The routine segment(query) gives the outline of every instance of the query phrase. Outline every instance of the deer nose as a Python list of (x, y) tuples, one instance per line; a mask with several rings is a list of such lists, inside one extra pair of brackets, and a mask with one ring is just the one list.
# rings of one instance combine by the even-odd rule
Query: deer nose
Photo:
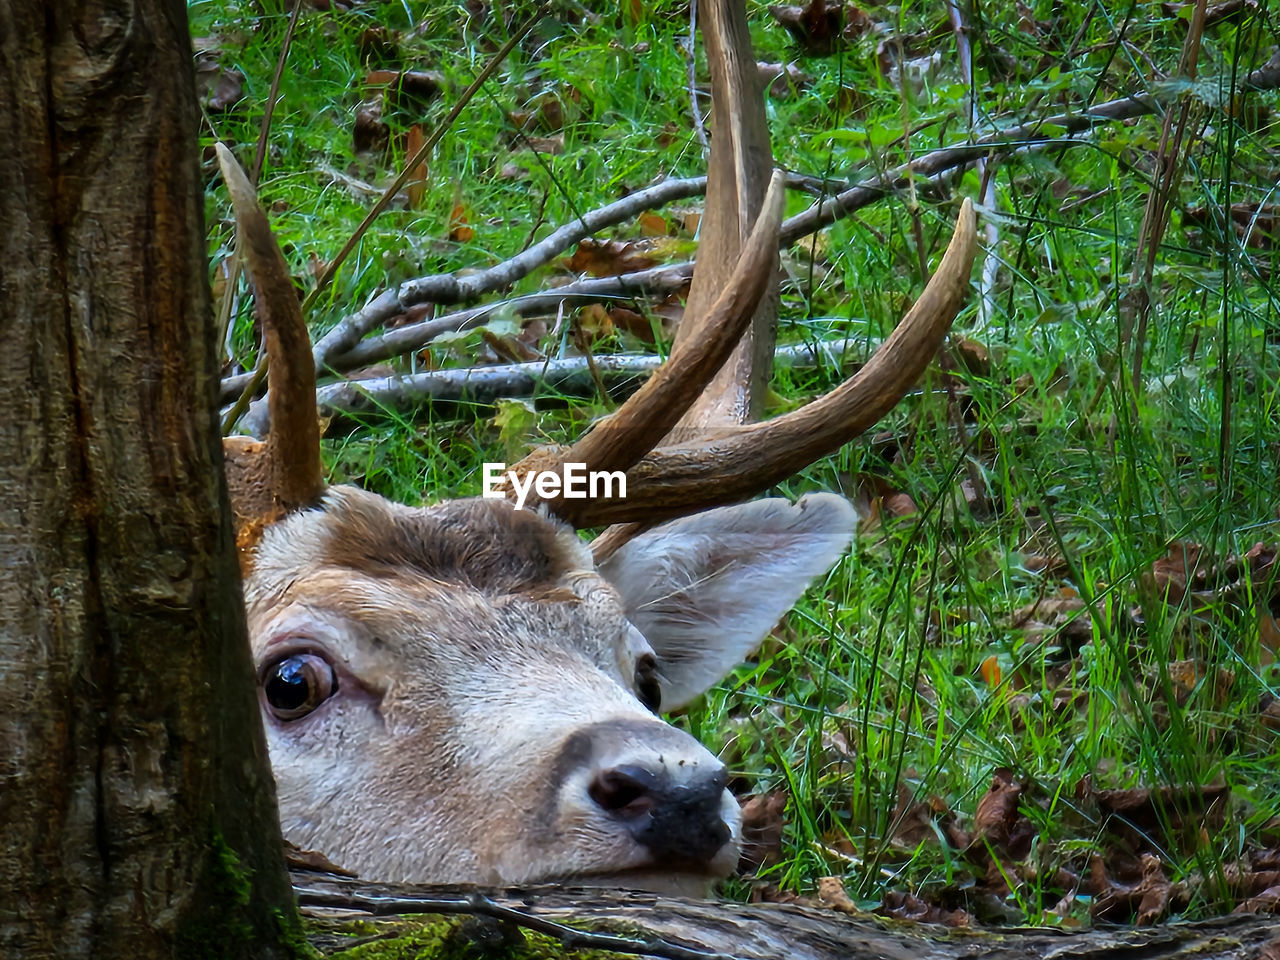
[(732, 836), (721, 815), (721, 807), (728, 776), (723, 767), (707, 771), (697, 768), (682, 768), (679, 780), (665, 767), (656, 770), (636, 764), (625, 764), (598, 771), (587, 789), (593, 801), (611, 816), (623, 824), (635, 840), (650, 850), (659, 863), (709, 863)]

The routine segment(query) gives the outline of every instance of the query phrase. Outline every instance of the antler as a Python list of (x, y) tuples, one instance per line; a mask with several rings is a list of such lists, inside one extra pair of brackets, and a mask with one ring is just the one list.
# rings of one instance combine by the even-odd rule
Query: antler
[(265, 443), (242, 437), (224, 438), (226, 469), (239, 545), (244, 549), (255, 543), (263, 528), (287, 512), (317, 502), (324, 488), (315, 402), (315, 376), (309, 337), (286, 264), (257, 200), (255, 190), (229, 149), (219, 142), (215, 148), (232, 203), (238, 230), (238, 241), (255, 288), (256, 310), (268, 359), (272, 362), (271, 385), (268, 395), (271, 429)]
[[(652, 522), (751, 497), (856, 437), (890, 410), (923, 373), (966, 297), (977, 245), (975, 216), (970, 200), (964, 200), (948, 250), (918, 301), (857, 375), (827, 395), (794, 412), (766, 422), (735, 428), (693, 441), (661, 447), (644, 456), (628, 471), (626, 498), (555, 500), (549, 506), (559, 517), (579, 527), (611, 523)], [(602, 469), (585, 460), (588, 470)]]
[[(625, 471), (635, 465), (673, 427), (728, 358), (748, 324), (775, 271), (784, 187), (781, 172), (773, 173), (761, 209), (729, 281), (695, 334), (678, 343), (664, 365), (618, 410), (567, 449), (534, 451), (512, 468), (518, 474), (534, 471), (561, 473), (566, 463), (584, 463), (592, 471)], [(555, 501), (553, 509), (560, 514), (563, 501)]]

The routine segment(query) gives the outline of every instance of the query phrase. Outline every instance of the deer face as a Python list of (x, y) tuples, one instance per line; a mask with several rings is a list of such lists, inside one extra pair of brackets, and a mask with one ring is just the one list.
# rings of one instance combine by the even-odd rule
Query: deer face
[(854, 514), (840, 497), (814, 495), (795, 505), (769, 499), (670, 523), (632, 541), (596, 569), (584, 544), (559, 522), (494, 501), (456, 501), (413, 510), (349, 487), (329, 489), (320, 508), (295, 513), (270, 528), (259, 544), (245, 590), (261, 699), (286, 839), (377, 879), (509, 884), (571, 878), (693, 894), (737, 865), (739, 817), (723, 765), (697, 742), (654, 715), (696, 697), (753, 649), (813, 577), (826, 570), (849, 544)]
[[(232, 438), (224, 443), (263, 711), (286, 838), (374, 879), (496, 884), (572, 878), (692, 894), (737, 862), (738, 818), (722, 765), (699, 744), (654, 716), (695, 698), (749, 653), (815, 577), (828, 570), (851, 540), (855, 517), (846, 501), (830, 495), (705, 508), (748, 498), (855, 436), (891, 407), (927, 366), (963, 299), (976, 245), (972, 206), (964, 202), (951, 247), (913, 309), (858, 374), (828, 395), (771, 422), (687, 435), (669, 433), (729, 356), (775, 272), (783, 179), (775, 172), (750, 235), (721, 293), (655, 375), (615, 413), (566, 450), (532, 452), (516, 470), (625, 470), (627, 499), (548, 501), (543, 508), (577, 527), (616, 523), (589, 551), (562, 522), (492, 501), (462, 501), (413, 510), (349, 488), (324, 489), (314, 412), (315, 362), (288, 272), (247, 179), (225, 146), (217, 145), (254, 285), (272, 375), (267, 442)], [(639, 527), (667, 517), (683, 517), (629, 539)]]

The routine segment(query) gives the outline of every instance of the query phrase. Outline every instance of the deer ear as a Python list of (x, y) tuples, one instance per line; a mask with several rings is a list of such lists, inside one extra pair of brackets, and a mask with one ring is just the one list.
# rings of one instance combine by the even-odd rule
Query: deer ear
[(708, 511), (668, 523), (631, 540), (599, 565), (599, 571), (621, 594), (628, 618), (646, 637), (658, 657), (662, 710), (678, 709), (706, 690), (753, 651), (814, 579), (828, 571), (850, 545), (857, 515), (845, 499), (833, 494), (810, 494), (794, 505), (783, 499), (766, 499)]

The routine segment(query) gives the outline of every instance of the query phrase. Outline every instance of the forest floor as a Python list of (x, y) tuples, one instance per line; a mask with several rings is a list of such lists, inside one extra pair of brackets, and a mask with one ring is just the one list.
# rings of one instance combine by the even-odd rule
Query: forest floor
[[(793, 173), (787, 215), (940, 149), (991, 138), (986, 160), (904, 177), (831, 226), (787, 238), (779, 340), (812, 362), (778, 362), (769, 411), (789, 410), (838, 383), (891, 330), (940, 254), (963, 196), (979, 204), (983, 248), (973, 294), (932, 374), (877, 430), (777, 489), (843, 491), (862, 516), (855, 548), (791, 613), (758, 655), (677, 721), (730, 762), (750, 830), (747, 856), (727, 896), (820, 903), (956, 925), (975, 921), (1068, 926), (1274, 909), (1280, 898), (1280, 590), (1275, 559), (1280, 538), (1280, 332), (1276, 279), (1280, 223), (1275, 10), (1251, 1), (1212, 5), (1201, 23), (1192, 3), (1066, 4), (1001, 0), (948, 14), (947, 5), (858, 6), (820, 1), (803, 8), (749, 6), (777, 164)], [(308, 1), (291, 38), (261, 166), (260, 194), (302, 290), (311, 290), (397, 175), (407, 178), (307, 310), (318, 337), (384, 290), (423, 276), (475, 277), (532, 247), (541, 265), (516, 279), (497, 270), (467, 328), (446, 320), (461, 306), (438, 299), (381, 320), (375, 335), (403, 335), (383, 349), (336, 358), (330, 382), (592, 355), (663, 353), (682, 312), (682, 268), (697, 248), (701, 187), (684, 183), (555, 254), (537, 246), (558, 228), (661, 182), (703, 175), (707, 76), (701, 42), (690, 45), (688, 2), (507, 4)], [(490, 403), (406, 404), (392, 397), (336, 414), (324, 447), (330, 475), (408, 503), (480, 493), (480, 466), (570, 435), (610, 407), (589, 375)], [(292, 4), (190, 0), (209, 144), (225, 139), (251, 168)], [(229, 401), (257, 359), (249, 297), (227, 276), (233, 224), (209, 149), (208, 216), (214, 289), (225, 319)], [(405, 168), (498, 48), (530, 17), (534, 25), (420, 163)], [(666, 292), (629, 296), (617, 277), (667, 265)], [(1092, 125), (1070, 122), (1098, 104), (1111, 104)]]

